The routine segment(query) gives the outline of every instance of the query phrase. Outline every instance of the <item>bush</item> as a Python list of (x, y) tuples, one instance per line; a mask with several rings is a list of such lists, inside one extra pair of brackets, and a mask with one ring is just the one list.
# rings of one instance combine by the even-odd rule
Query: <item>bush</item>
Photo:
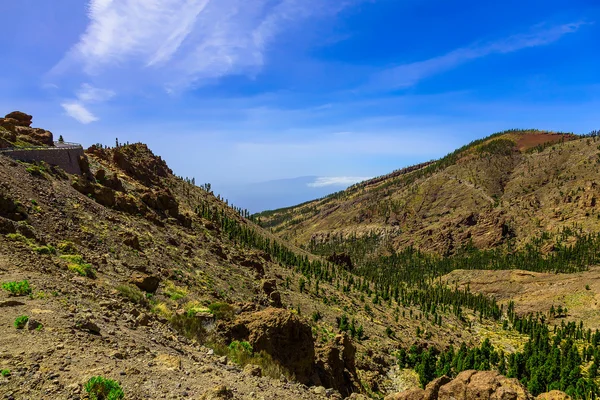
[(17, 281), (3, 283), (2, 288), (8, 291), (15, 296), (25, 296), (31, 294), (32, 290), (27, 279), (22, 281), (16, 282)]
[(44, 246), (34, 247), (34, 251), (38, 253), (39, 254), (46, 254), (51, 255), (56, 254), (56, 248), (50, 245), (48, 245)]
[(312, 315), (312, 320), (315, 322), (317, 322), (322, 319), (322, 316), (320, 312), (318, 311), (314, 311)]
[(239, 364), (243, 365), (247, 364), (248, 359), (252, 357), (253, 349), (250, 343), (246, 341), (232, 341), (228, 347), (229, 353), (229, 357), (235, 362)]
[(148, 303), (145, 296), (139, 288), (133, 286), (127, 285), (120, 285), (115, 288), (119, 293), (128, 299), (132, 302), (136, 304), (140, 304), (144, 305)]
[(11, 233), (6, 235), (6, 238), (12, 241), (15, 241), (25, 243), (29, 243), (29, 239), (27, 238), (23, 235), (19, 233)]
[(24, 315), (16, 318), (14, 322), (14, 325), (16, 329), (23, 329), (27, 323), (29, 319), (29, 317)]
[(170, 281), (166, 281), (165, 285), (164, 292), (169, 298), (176, 301), (187, 296), (187, 291), (183, 288), (177, 287), (174, 283)]
[(175, 329), (188, 338), (203, 342), (206, 336), (206, 331), (201, 320), (197, 318), (192, 314), (184, 313), (182, 314), (175, 314), (171, 316), (170, 320), (171, 324)]
[(63, 241), (58, 244), (58, 249), (62, 254), (73, 255), (77, 253), (77, 249), (74, 243), (73, 243), (69, 241)]
[(104, 378), (100, 376), (94, 376), (88, 380), (88, 381), (85, 385), (85, 389), (89, 396), (91, 400), (119, 400), (124, 399), (124, 393), (119, 383), (113, 380)]
[(233, 318), (234, 313), (234, 309), (230, 304), (218, 302), (214, 302), (208, 306), (209, 311), (214, 315), (216, 319), (227, 320)]
[(11, 376), (11, 373), (9, 369), (3, 369), (0, 371), (0, 375), (4, 376), (2, 377), (7, 377)]
[(95, 278), (96, 274), (91, 265), (91, 264), (85, 262), (81, 255), (63, 255), (59, 257), (68, 262), (68, 269), (82, 276), (91, 278)]
[(35, 165), (32, 165), (28, 167), (27, 166), (26, 171), (29, 173), (34, 176), (43, 177), (46, 170), (44, 167)]

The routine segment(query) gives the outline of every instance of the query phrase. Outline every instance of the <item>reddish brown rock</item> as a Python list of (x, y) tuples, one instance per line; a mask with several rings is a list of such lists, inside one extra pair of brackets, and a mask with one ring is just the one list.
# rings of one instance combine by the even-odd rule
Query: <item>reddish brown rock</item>
[(19, 111), (13, 111), (5, 116), (5, 118), (7, 118), (15, 120), (18, 122), (18, 126), (21, 126), (30, 127), (32, 122), (32, 116)]
[(149, 293), (155, 293), (159, 287), (160, 281), (159, 277), (144, 275), (136, 275), (131, 278), (130, 282), (142, 290)]
[[(429, 383), (425, 389), (414, 389), (407, 391), (386, 396), (385, 400), (533, 400), (533, 397), (518, 380), (504, 377), (495, 371), (482, 371), (468, 370), (460, 373), (455, 379), (451, 380), (445, 376), (437, 379)], [(546, 400), (554, 399), (554, 397), (542, 398)], [(557, 400), (562, 398), (557, 396)]]
[(269, 308), (259, 312), (242, 314), (231, 325), (223, 327), (228, 341), (239, 340), (247, 340), (256, 352), (265, 351), (276, 361), (295, 375), (297, 380), (304, 383), (309, 383), (315, 359), (315, 351), (311, 327), (296, 315), (288, 310)]

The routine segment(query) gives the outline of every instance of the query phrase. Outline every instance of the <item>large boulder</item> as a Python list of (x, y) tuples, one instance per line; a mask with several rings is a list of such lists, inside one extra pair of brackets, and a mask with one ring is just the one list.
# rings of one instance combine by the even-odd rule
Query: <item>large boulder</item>
[(536, 400), (571, 400), (571, 397), (565, 393), (561, 391), (557, 390), (552, 390), (552, 391), (544, 393), (541, 394), (536, 397)]
[(19, 140), (32, 145), (37, 145), (54, 146), (53, 134), (49, 131), (39, 128), (31, 128), (32, 116), (18, 111), (10, 113), (4, 118), (0, 118), (0, 125), (3, 129), (0, 133), (0, 139), (2, 139), (2, 147), (8, 147), (7, 143)]
[(32, 122), (32, 116), (22, 112), (18, 111), (13, 111), (5, 116), (5, 118), (14, 120), (17, 122), (15, 125), (27, 127), (30, 127)]
[(242, 314), (229, 326), (224, 327), (227, 340), (231, 341), (235, 340), (248, 341), (252, 346), (255, 352), (265, 351), (277, 362), (294, 374), (297, 380), (303, 383), (310, 383), (310, 378), (312, 374), (315, 358), (315, 348), (310, 325), (301, 320), (297, 315), (288, 310), (273, 308), (268, 308), (262, 311)]
[(335, 388), (345, 397), (358, 390), (360, 383), (356, 370), (355, 363), (355, 359), (356, 349), (347, 335), (344, 333), (336, 336), (332, 342), (317, 350), (316, 373), (321, 385), (330, 388)]
[[(460, 373), (455, 379), (451, 380), (446, 377), (442, 377), (435, 380), (428, 384), (425, 389), (414, 389), (386, 396), (384, 400), (533, 400), (534, 398), (518, 380), (506, 377), (501, 375), (495, 371), (482, 371), (468, 370)], [(550, 397), (547, 399), (554, 399), (554, 397)]]
[(19, 126), (15, 128), (16, 135), (25, 141), (37, 145), (54, 146), (53, 134), (49, 131), (39, 128), (34, 128)]

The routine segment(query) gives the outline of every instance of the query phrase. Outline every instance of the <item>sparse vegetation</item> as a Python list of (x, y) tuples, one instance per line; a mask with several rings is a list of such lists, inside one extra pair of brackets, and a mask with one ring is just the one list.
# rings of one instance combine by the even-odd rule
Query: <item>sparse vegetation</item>
[(36, 253), (40, 254), (43, 254), (52, 255), (56, 254), (56, 248), (50, 245), (46, 245), (42, 246), (36, 247), (33, 249)]
[(164, 291), (165, 295), (172, 299), (176, 301), (181, 299), (187, 296), (187, 291), (185, 288), (177, 286), (171, 281), (166, 281), (165, 288), (164, 286)]
[(28, 280), (24, 280), (22, 281), (5, 282), (1, 285), (3, 289), (9, 291), (12, 295), (17, 296), (24, 296), (32, 294), (32, 288), (31, 288)]
[(29, 319), (29, 317), (25, 315), (23, 315), (17, 317), (14, 322), (14, 327), (17, 329), (23, 329), (27, 323)]
[(234, 312), (233, 308), (230, 304), (219, 302), (209, 304), (208, 308), (213, 315), (218, 319), (223, 320), (227, 320), (233, 318)]
[(119, 285), (115, 288), (120, 294), (132, 302), (132, 303), (144, 305), (148, 302), (143, 292), (138, 288), (134, 286), (130, 285)]
[(42, 166), (36, 165), (32, 165), (28, 167), (27, 166), (26, 171), (29, 173), (34, 176), (41, 177), (43, 177), (45, 172), (47, 172), (45, 168)]
[(124, 393), (119, 383), (116, 381), (99, 376), (94, 376), (87, 381), (84, 387), (86, 391), (89, 395), (91, 400), (120, 400), (125, 398)]
[(85, 262), (81, 255), (63, 255), (59, 257), (68, 262), (68, 269), (76, 273), (81, 276), (92, 278), (96, 278), (96, 274), (91, 264)]
[(8, 369), (3, 369), (0, 371), (0, 375), (4, 377), (10, 377), (11, 375), (11, 371)]

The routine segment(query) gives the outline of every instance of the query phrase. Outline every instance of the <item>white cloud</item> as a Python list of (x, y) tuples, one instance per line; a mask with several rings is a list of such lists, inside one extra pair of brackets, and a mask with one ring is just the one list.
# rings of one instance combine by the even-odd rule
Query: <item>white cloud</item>
[(61, 105), (68, 115), (80, 122), (84, 124), (88, 124), (98, 120), (98, 118), (88, 110), (86, 108), (82, 103), (75, 101), (70, 101), (68, 102), (61, 103)]
[(321, 177), (317, 178), (314, 182), (307, 184), (308, 187), (314, 187), (337, 186), (342, 186), (346, 187), (358, 182), (360, 182), (369, 179), (368, 177), (358, 177), (340, 176), (338, 177)]
[(545, 45), (555, 42), (565, 35), (577, 31), (586, 22), (576, 22), (547, 28), (535, 27), (530, 33), (518, 34), (499, 40), (487, 43), (478, 43), (467, 47), (456, 49), (444, 55), (421, 61), (401, 65), (382, 71), (374, 76), (369, 86), (379, 89), (392, 89), (413, 86), (423, 79), (458, 66), (467, 62), (493, 54), (505, 54), (528, 48)]
[(85, 102), (90, 103), (107, 101), (108, 100), (115, 96), (115, 92), (111, 90), (97, 88), (87, 83), (83, 83), (77, 93), (77, 97), (81, 102)]
[(266, 48), (283, 30), (292, 26), (295, 22), (317, 15), (334, 14), (350, 3), (331, 0), (129, 0), (125, 1), (107, 0), (89, 0), (88, 15), (90, 21), (85, 31), (64, 59), (55, 67), (54, 72), (62, 72), (81, 66), (86, 74), (101, 75), (112, 69), (124, 70), (128, 68), (138, 72), (136, 79), (143, 79), (138, 75), (151, 74), (155, 83), (157, 75), (166, 88), (182, 88), (194, 82), (203, 82), (231, 74), (254, 74), (263, 66)]

